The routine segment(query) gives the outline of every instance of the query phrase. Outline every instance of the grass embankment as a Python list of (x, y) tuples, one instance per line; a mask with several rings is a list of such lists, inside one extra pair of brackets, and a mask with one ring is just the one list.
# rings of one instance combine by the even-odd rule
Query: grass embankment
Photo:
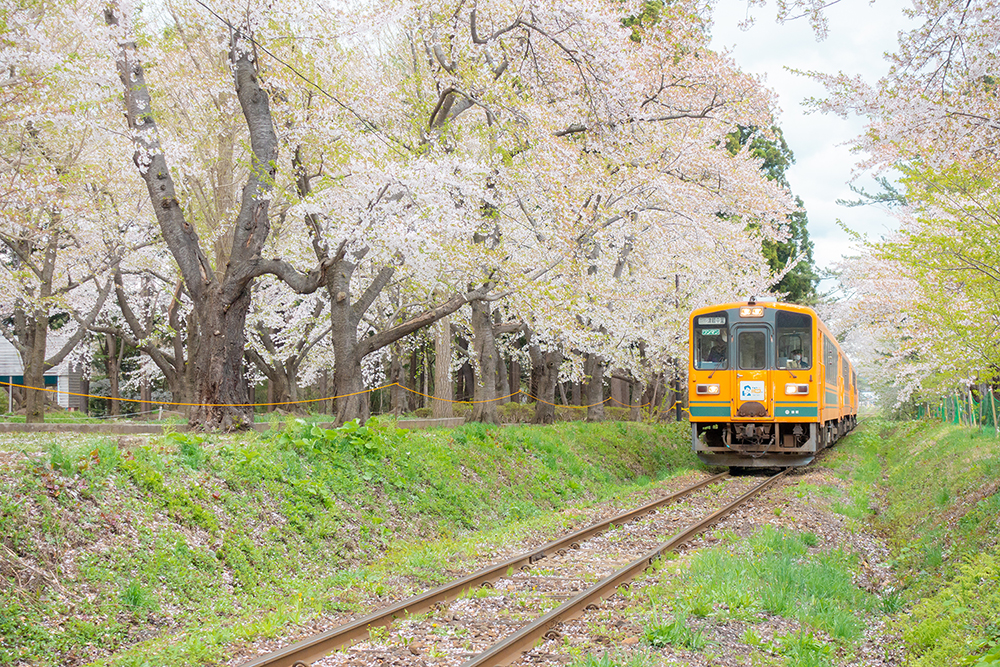
[(870, 430), (864, 442), (870, 462), (853, 474), (854, 488), (875, 500), (881, 495), (880, 512), (868, 520), (890, 538), (895, 566), (909, 609), (893, 622), (902, 636), (909, 665), (926, 667), (1000, 664), (1000, 480), (1000, 441), (992, 431), (980, 431), (929, 422), (914, 422), (900, 424), (882, 424)]
[(321, 613), (355, 609), (373, 595), (401, 595), (432, 584), (475, 559), (463, 537), (492, 528), (494, 544), (516, 539), (533, 529), (553, 529), (573, 517), (546, 511), (610, 497), (675, 470), (694, 467), (686, 425), (588, 424), (500, 428), (471, 424), (452, 430), (406, 432), (387, 424), (326, 430), (301, 422), (262, 435), (210, 436), (177, 433), (151, 439), (82, 437), (72, 441), (9, 436), (0, 454), (0, 664), (76, 665), (100, 657), (105, 665), (202, 664), (223, 659), (234, 644), (279, 634), (286, 627)]

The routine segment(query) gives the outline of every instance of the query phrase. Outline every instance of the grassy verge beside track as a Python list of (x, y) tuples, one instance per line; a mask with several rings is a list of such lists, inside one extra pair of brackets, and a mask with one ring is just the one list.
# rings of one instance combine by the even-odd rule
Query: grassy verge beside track
[[(870, 421), (798, 475), (763, 508), (743, 516), (677, 560), (669, 560), (623, 596), (620, 608), (598, 613), (590, 620), (595, 634), (609, 636), (613, 645), (632, 645), (602, 654), (593, 647), (569, 647), (581, 655), (574, 667), (625, 665), (640, 667), (662, 664), (736, 664), (789, 667), (906, 665), (916, 667), (983, 667), (1000, 664), (1000, 443), (995, 434), (929, 422), (894, 423)], [(630, 625), (614, 618), (636, 618)]]
[(854, 471), (851, 478), (855, 493), (867, 495), (878, 512), (867, 520), (889, 537), (896, 571), (909, 609), (895, 617), (894, 627), (901, 633), (908, 665), (926, 667), (1000, 664), (1000, 489), (1000, 442), (992, 431), (980, 431), (932, 422), (881, 423), (868, 430), (864, 447), (878, 460)]
[(490, 427), (473, 423), (457, 429), (407, 432), (385, 423), (331, 430), (292, 421), (283, 429), (260, 435), (218, 436), (178, 433), (157, 437), (47, 437), (43, 434), (8, 435), (0, 444), (0, 665), (74, 665), (96, 660), (115, 665), (205, 664), (223, 660), (232, 644), (274, 636), (319, 614), (353, 610), (361, 599), (396, 597), (433, 584), (470, 563), (477, 539), (499, 549), (535, 531), (553, 532), (576, 519), (570, 507), (615, 496), (673, 472), (698, 466), (689, 450), (687, 425), (652, 426), (632, 423), (567, 423), (546, 427)]

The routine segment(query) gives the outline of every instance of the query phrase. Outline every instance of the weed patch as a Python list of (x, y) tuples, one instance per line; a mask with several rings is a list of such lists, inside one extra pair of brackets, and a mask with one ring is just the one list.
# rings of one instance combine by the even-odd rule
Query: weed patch
[(839, 550), (807, 555), (807, 549), (816, 538), (811, 533), (793, 533), (766, 526), (743, 541), (695, 553), (680, 576), (668, 584), (644, 589), (648, 604), (653, 610), (673, 607), (676, 612), (721, 620), (731, 619), (759, 622), (764, 614), (773, 614), (797, 620), (802, 624), (823, 632), (844, 644), (858, 640), (864, 627), (863, 616), (875, 607), (878, 599), (853, 585), (852, 572), (856, 565), (853, 557)]

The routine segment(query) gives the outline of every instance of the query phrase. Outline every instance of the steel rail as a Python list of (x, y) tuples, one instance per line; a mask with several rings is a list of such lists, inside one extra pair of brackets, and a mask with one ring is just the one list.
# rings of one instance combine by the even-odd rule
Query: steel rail
[(514, 661), (525, 651), (530, 649), (537, 640), (555, 632), (554, 628), (557, 624), (578, 617), (586, 610), (614, 594), (618, 587), (630, 581), (648, 568), (666, 552), (674, 550), (730, 513), (748, 500), (768, 488), (787, 473), (788, 469), (770, 478), (726, 506), (682, 530), (668, 541), (656, 547), (628, 565), (610, 575), (496, 644), (461, 665), (461, 667), (492, 667), (506, 665)]
[(506, 574), (508, 570), (525, 568), (551, 554), (577, 547), (579, 542), (603, 531), (613, 524), (620, 525), (626, 523), (726, 477), (729, 473), (721, 473), (664, 497), (566, 535), (530, 551), (525, 552), (456, 580), (381, 609), (354, 621), (296, 642), (273, 652), (242, 663), (239, 667), (307, 667), (312, 662), (347, 644), (369, 636), (369, 629), (390, 626), (396, 619), (409, 614), (418, 614), (434, 608), (438, 603), (456, 599), (465, 591), (491, 582)]

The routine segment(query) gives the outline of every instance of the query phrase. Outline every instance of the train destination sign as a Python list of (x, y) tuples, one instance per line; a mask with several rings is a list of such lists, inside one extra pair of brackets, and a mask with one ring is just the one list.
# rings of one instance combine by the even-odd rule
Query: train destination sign
[(698, 317), (698, 325), (723, 325), (727, 322), (724, 317)]

